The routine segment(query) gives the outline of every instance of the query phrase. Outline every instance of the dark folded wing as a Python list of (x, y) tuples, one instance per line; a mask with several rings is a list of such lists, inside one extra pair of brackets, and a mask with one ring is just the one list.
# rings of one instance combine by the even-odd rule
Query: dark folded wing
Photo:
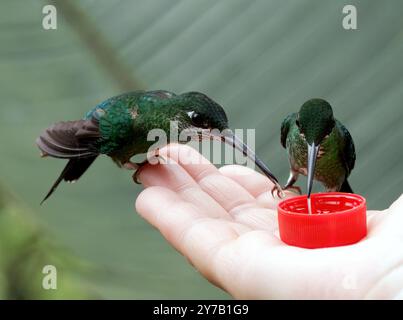
[(352, 138), (349, 132), (345, 126), (337, 120), (337, 124), (339, 127), (343, 136), (345, 143), (343, 151), (343, 158), (347, 171), (347, 176), (350, 174), (353, 169), (355, 165), (356, 156), (354, 143)]
[(98, 153), (95, 147), (96, 142), (99, 140), (100, 136), (98, 121), (94, 119), (73, 121), (61, 122), (54, 124), (48, 128), (40, 135), (36, 141), (36, 143), (45, 156), (49, 156), (57, 158), (68, 159), (91, 157), (98, 154)]
[(297, 114), (295, 113), (291, 113), (293, 114), (289, 114), (283, 121), (281, 127), (281, 144), (285, 149), (286, 147), (286, 142), (288, 134), (289, 131), (291, 126), (295, 121), (297, 117)]

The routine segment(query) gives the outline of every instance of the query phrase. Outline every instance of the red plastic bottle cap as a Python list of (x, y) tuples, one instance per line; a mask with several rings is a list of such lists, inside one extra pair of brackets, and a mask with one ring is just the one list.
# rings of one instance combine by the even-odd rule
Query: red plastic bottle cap
[(308, 209), (307, 196), (305, 195), (284, 200), (278, 204), (278, 217), (280, 236), (281, 240), (290, 245), (306, 248), (318, 248), (340, 246), (356, 243), (367, 235), (366, 214), (366, 199), (359, 195), (347, 193), (330, 192), (332, 193), (319, 193), (311, 195), (311, 201), (312, 213), (309, 214)]

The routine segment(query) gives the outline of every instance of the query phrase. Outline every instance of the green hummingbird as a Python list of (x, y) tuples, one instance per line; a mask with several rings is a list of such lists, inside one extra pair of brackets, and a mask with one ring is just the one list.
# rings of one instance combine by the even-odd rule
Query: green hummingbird
[(228, 144), (240, 151), (250, 159), (254, 161), (255, 165), (281, 190), (277, 179), (268, 168), (255, 154), (252, 150), (232, 133), (228, 126), (227, 116), (222, 106), (201, 92), (189, 92), (178, 95), (168, 91), (159, 90), (155, 91), (137, 91), (126, 93), (108, 99), (91, 109), (82, 120), (55, 123), (44, 131), (36, 141), (43, 157), (49, 156), (55, 158), (68, 159), (68, 163), (42, 202), (46, 201), (56, 189), (62, 180), (69, 182), (73, 182), (79, 179), (99, 155), (107, 155), (120, 167), (135, 170), (133, 177), (135, 181), (139, 170), (147, 161), (140, 163), (135, 163), (130, 160), (134, 155), (147, 153), (155, 142), (148, 139), (148, 133), (153, 129), (162, 129), (166, 134), (167, 140), (165, 144), (171, 142), (172, 123), (176, 124), (176, 128), (179, 133), (186, 129), (191, 139), (215, 139)]
[[(347, 179), (354, 167), (356, 157), (354, 143), (352, 138), (349, 132), (341, 122), (334, 118), (331, 105), (326, 101), (322, 99), (311, 99), (304, 103), (301, 107), (298, 113), (293, 113), (287, 116), (282, 123), (281, 130), (281, 144), (287, 151), (289, 157), (290, 169), (290, 175), (286, 184), (282, 189), (296, 189), (301, 194), (301, 189), (293, 184), (298, 180), (299, 173), (307, 176), (307, 194), (309, 199), (311, 192), (314, 179), (322, 183), (325, 187), (327, 191), (336, 191), (353, 193)], [(272, 191), (279, 190), (275, 185)]]

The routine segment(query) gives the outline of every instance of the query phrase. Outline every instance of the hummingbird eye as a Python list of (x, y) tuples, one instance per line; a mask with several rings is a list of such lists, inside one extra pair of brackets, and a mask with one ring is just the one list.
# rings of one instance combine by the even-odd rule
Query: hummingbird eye
[(194, 111), (188, 113), (192, 123), (195, 127), (204, 128), (209, 128), (209, 124), (207, 120), (207, 119), (200, 114)]

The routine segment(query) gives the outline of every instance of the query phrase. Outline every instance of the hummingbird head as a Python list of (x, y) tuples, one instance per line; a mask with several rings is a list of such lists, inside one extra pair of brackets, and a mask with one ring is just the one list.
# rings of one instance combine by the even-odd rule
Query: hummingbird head
[(304, 103), (301, 107), (296, 120), (296, 123), (307, 144), (308, 153), (307, 180), (308, 199), (311, 193), (314, 173), (317, 155), (320, 148), (320, 145), (325, 138), (331, 133), (335, 125), (332, 108), (328, 102), (322, 99), (311, 99)]
[(181, 101), (180, 105), (181, 109), (184, 113), (181, 118), (182, 126), (200, 132), (204, 130), (208, 130), (217, 129), (221, 131), (228, 129), (228, 119), (223, 107), (203, 93), (197, 92), (190, 92), (179, 95), (178, 97)]
[(280, 191), (282, 190), (278, 183), (277, 179), (270, 170), (256, 155), (251, 149), (238, 138), (229, 128), (227, 116), (222, 106), (204, 94), (199, 92), (188, 92), (177, 96), (177, 106), (179, 106), (179, 111), (174, 118), (180, 121), (180, 128), (189, 130), (192, 136), (200, 140), (202, 139), (217, 140), (230, 145), (235, 149), (242, 152), (246, 156), (253, 161), (258, 168), (275, 184)]
[(297, 118), (296, 123), (308, 144), (312, 144), (319, 145), (328, 134), (332, 131), (335, 124), (335, 120), (333, 116), (333, 112), (331, 107), (329, 103), (322, 99), (311, 99), (304, 103), (301, 107)]

